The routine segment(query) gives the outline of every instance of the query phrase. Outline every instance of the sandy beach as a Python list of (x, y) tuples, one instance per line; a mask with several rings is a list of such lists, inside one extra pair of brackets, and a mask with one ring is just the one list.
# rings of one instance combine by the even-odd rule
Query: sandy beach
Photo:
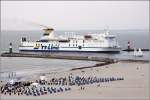
[[(120, 100), (125, 99), (147, 100), (150, 98), (149, 93), (149, 63), (145, 62), (135, 62), (121, 61), (113, 64), (101, 66), (99, 67), (89, 68), (78, 70), (73, 70), (65, 71), (57, 73), (52, 73), (46, 74), (47, 79), (51, 79), (53, 77), (59, 77), (63, 76), (63, 77), (67, 76), (72, 73), (72, 75), (76, 75), (84, 77), (92, 76), (101, 77), (123, 77), (124, 79), (125, 80), (113, 81), (112, 82), (96, 83), (82, 86), (84, 87), (84, 90), (80, 88), (82, 87), (80, 86), (71, 86), (71, 91), (64, 92), (39, 96), (29, 96), (23, 95), (17, 96), (19, 95), (13, 95), (9, 96), (8, 94), (6, 95), (1, 94), (1, 98), (2, 100), (13, 99), (19, 99), (17, 100), (24, 99), (70, 99), (116, 99)], [(28, 80), (34, 81), (39, 78), (39, 75), (34, 75), (36, 76), (27, 77)]]

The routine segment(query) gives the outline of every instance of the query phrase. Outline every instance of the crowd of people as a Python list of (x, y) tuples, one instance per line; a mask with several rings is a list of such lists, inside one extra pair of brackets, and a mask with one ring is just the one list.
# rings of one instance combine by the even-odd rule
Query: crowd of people
[(36, 80), (36, 82), (42, 85), (44, 84), (45, 86), (45, 84), (50, 85), (62, 85), (60, 86), (68, 85), (70, 86), (75, 85), (79, 86), (84, 85), (92, 84), (96, 83), (109, 82), (121, 80), (125, 80), (124, 79), (123, 77), (95, 77), (97, 76), (93, 77), (91, 76), (87, 77), (79, 76), (78, 75), (74, 76), (71, 74), (67, 77), (53, 78), (49, 80)]
[[(17, 95), (38, 96), (47, 94), (58, 93), (72, 90), (71, 87), (72, 86), (78, 86), (83, 87), (80, 89), (84, 90), (84, 85), (87, 85), (99, 83), (109, 82), (123, 80), (125, 79), (122, 77), (93, 77), (89, 76), (89, 77), (78, 76), (74, 76), (71, 74), (67, 77), (53, 78), (49, 79), (49, 80), (44, 78), (42, 79), (35, 80), (34, 82), (26, 81), (28, 82), (15, 82), (12, 84), (8, 83), (4, 84), (0, 87), (0, 90), (1, 94), (7, 95)], [(36, 83), (36, 85), (33, 85), (33, 83)]]
[(60, 87), (58, 87), (46, 85), (33, 86), (32, 83), (33, 82), (15, 82), (15, 84), (10, 84), (8, 83), (4, 85), (2, 85), (0, 89), (1, 93), (1, 94), (8, 95), (19, 95), (17, 96), (21, 95), (32, 96), (36, 96), (45, 95), (49, 93), (49, 94), (63, 92), (72, 90), (71, 89), (71, 88), (67, 86), (65, 87), (58, 86)]
[(109, 82), (121, 80), (125, 80), (124, 79), (123, 77), (116, 77), (118, 78), (112, 77), (103, 77), (105, 78), (98, 77), (94, 76), (96, 77), (83, 77), (77, 76), (75, 77), (69, 76), (69, 85), (72, 85), (70, 86), (75, 85), (81, 86), (82, 85), (87, 85), (96, 83)]

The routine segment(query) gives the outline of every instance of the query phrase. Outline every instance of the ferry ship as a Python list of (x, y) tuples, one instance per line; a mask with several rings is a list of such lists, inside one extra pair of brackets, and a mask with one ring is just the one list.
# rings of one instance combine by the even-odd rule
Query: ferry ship
[(76, 36), (78, 35), (59, 36), (55, 36), (53, 28), (46, 28), (45, 27), (43, 36), (38, 40), (33, 42), (31, 41), (27, 41), (25, 37), (22, 37), (21, 43), (19, 47), (19, 51), (22, 52), (22, 51), (27, 52), (27, 51), (32, 52), (109, 52), (116, 53), (120, 52), (121, 49), (117, 42), (116, 37), (115, 35), (110, 35), (108, 30), (105, 31), (105, 32), (97, 34), (92, 34), (80, 35)]

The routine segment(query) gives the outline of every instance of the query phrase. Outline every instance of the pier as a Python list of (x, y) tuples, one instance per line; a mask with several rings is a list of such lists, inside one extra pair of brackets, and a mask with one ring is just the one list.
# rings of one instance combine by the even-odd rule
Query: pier
[(136, 62), (149, 62), (149, 60), (145, 60), (133, 59), (120, 59), (114, 58), (100, 57), (89, 57), (88, 55), (86, 56), (87, 55), (83, 56), (77, 56), (73, 55), (75, 56), (71, 55), (62, 55), (48, 54), (35, 54), (21, 53), (11, 52), (13, 53), (5, 52), (6, 53), (2, 53), (0, 56), (3, 57), (24, 57), (39, 58), (45, 58), (56, 59), (60, 59), (75, 60), (79, 60), (94, 61), (109, 63), (110, 65), (110, 63), (114, 63), (120, 61)]
[(112, 63), (116, 62), (116, 59), (107, 58), (101, 57), (95, 57), (81, 56), (72, 56), (66, 55), (68, 56), (62, 55), (48, 54), (47, 55), (41, 54), (33, 54), (21, 53), (17, 53), (13, 52), (15, 53), (11, 53), (5, 52), (7, 53), (2, 53), (1, 56), (4, 57), (25, 57), (40, 58), (46, 58), (57, 59), (61, 59), (76, 60), (83, 60), (92, 61), (96, 61), (105, 62)]
[[(125, 49), (121, 51), (128, 51), (126, 52), (134, 51), (134, 49)], [(150, 51), (150, 49), (141, 49), (141, 51)]]

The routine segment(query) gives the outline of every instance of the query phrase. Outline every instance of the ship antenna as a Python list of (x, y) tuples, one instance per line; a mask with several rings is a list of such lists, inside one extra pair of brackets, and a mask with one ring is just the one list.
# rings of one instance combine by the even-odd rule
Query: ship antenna
[(105, 29), (103, 30), (105, 30), (105, 34), (108, 35), (109, 35), (109, 26), (107, 25)]

